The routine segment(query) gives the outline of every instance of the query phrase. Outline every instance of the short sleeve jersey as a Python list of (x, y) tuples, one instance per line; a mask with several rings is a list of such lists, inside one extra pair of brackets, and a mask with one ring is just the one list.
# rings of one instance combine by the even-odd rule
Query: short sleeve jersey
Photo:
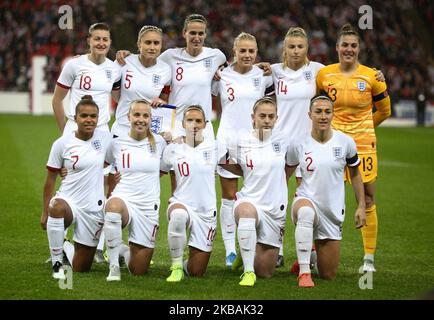
[(120, 182), (116, 186), (112, 193), (112, 196), (126, 197), (128, 201), (143, 209), (155, 210), (155, 206), (159, 207), (160, 201), (160, 169), (163, 151), (167, 144), (162, 137), (158, 135), (153, 135), (155, 140), (155, 148), (151, 148), (150, 142), (148, 138), (139, 141), (128, 136), (121, 136), (113, 139), (111, 144), (107, 153), (106, 162), (115, 166), (116, 170), (120, 172), (121, 176)]
[(220, 95), (222, 110), (222, 114), (217, 135), (217, 139), (221, 139), (227, 134), (236, 134), (236, 132), (245, 131), (249, 132), (253, 129), (252, 124), (251, 116), (254, 104), (257, 100), (263, 97), (267, 88), (273, 84), (271, 76), (263, 76), (263, 70), (255, 66), (248, 72), (244, 74), (237, 72), (231, 66), (222, 70), (220, 81), (213, 82), (213, 95)]
[(318, 91), (325, 91), (334, 102), (334, 117), (332, 123), (333, 128), (341, 131), (349, 135), (355, 140), (360, 154), (376, 152), (376, 140), (372, 112), (374, 97), (386, 92), (387, 88), (386, 83), (375, 80), (375, 70), (360, 64), (352, 75), (348, 77), (342, 74), (338, 63), (324, 67), (319, 73), (317, 79), (317, 85)]
[(211, 139), (206, 139), (194, 148), (185, 143), (171, 143), (165, 150), (163, 154), (163, 160), (166, 166), (173, 167), (176, 177), (177, 186), (169, 202), (178, 202), (186, 204), (202, 214), (211, 214), (210, 212), (216, 209), (215, 172), (218, 162), (226, 153), (226, 148), (215, 140)]
[(102, 210), (105, 202), (104, 189), (104, 178), (103, 171), (105, 156), (111, 140), (111, 136), (109, 132), (101, 131), (96, 130), (92, 138), (86, 141), (76, 138), (74, 134), (63, 136), (56, 140), (52, 146), (47, 164), (47, 169), (53, 171), (58, 171), (63, 167), (67, 169), (67, 175), (62, 181), (59, 189), (55, 195), (65, 197), (71, 201), (78, 207), (89, 212), (96, 212)]
[(296, 137), (302, 137), (311, 132), (311, 121), (308, 116), (310, 101), (312, 97), (316, 95), (316, 77), (318, 72), (324, 65), (312, 61), (295, 71), (288, 68), (284, 68), (282, 63), (274, 64), (271, 66), (278, 110), (278, 118), (274, 130), (282, 131), (289, 139), (296, 139)]
[(296, 191), (296, 196), (306, 197), (313, 201), (320, 210), (324, 212), (333, 213), (337, 220), (336, 222), (340, 222), (344, 220), (345, 206), (345, 197), (344, 172), (345, 166), (358, 166), (360, 163), (357, 153), (356, 144), (352, 138), (336, 130), (333, 130), (333, 135), (331, 139), (324, 143), (317, 142), (310, 134), (301, 141), (290, 146), (287, 158), (287, 164), (291, 166), (300, 165), (302, 180), (301, 184)]
[(265, 141), (259, 140), (251, 133), (235, 137), (228, 142), (229, 157), (241, 167), (244, 179), (242, 188), (236, 195), (238, 200), (247, 200), (259, 206), (266, 212), (274, 218), (280, 218), (286, 214), (287, 196), (288, 192), (285, 173), (285, 162), (288, 145), (288, 140), (281, 133), (273, 131), (272, 136)]
[(169, 97), (169, 104), (177, 106), (177, 121), (181, 123), (184, 110), (189, 106), (195, 104), (202, 106), (207, 120), (211, 120), (212, 110), (211, 85), (213, 77), (219, 66), (226, 62), (226, 56), (218, 49), (204, 47), (202, 51), (198, 56), (194, 57), (187, 53), (186, 48), (180, 48), (168, 49), (161, 54), (158, 58), (170, 65), (172, 71), (171, 90)]
[(116, 121), (122, 125), (129, 125), (129, 123), (127, 115), (131, 102), (137, 99), (144, 99), (148, 101), (152, 101), (155, 98), (159, 97), (164, 86), (170, 85), (171, 79), (171, 67), (161, 60), (157, 58), (157, 64), (147, 68), (142, 65), (137, 54), (129, 55), (125, 60), (126, 64), (120, 68), (121, 76), (121, 89), (120, 99), (116, 111)]
[(99, 107), (99, 115), (98, 126), (108, 124), (110, 118), (111, 96), (111, 92), (114, 87), (115, 83), (119, 81), (120, 77), (118, 66), (107, 57), (104, 62), (98, 65), (89, 60), (88, 55), (82, 55), (78, 57), (70, 59), (65, 65), (57, 81), (57, 85), (66, 89), (70, 89), (70, 100), (69, 109), (65, 111), (67, 118), (74, 121), (75, 107), (84, 95), (91, 95), (93, 99)]

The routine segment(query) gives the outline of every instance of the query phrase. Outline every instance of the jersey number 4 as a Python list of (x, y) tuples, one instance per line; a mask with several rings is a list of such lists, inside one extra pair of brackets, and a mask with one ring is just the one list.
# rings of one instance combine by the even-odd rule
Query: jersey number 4
[(252, 159), (249, 159), (248, 155), (246, 155), (246, 167), (251, 169), (252, 171), (254, 167), (253, 164)]

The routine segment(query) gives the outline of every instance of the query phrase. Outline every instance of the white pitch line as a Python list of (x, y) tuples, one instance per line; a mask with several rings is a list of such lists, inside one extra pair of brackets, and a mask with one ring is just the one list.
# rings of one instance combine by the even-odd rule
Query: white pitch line
[(412, 165), (412, 164), (404, 162), (395, 161), (387, 160), (380, 160), (379, 163), (380, 166), (393, 167), (411, 167)]

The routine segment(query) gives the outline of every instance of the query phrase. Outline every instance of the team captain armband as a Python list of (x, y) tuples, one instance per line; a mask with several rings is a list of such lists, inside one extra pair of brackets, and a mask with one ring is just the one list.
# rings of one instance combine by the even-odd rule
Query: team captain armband
[(348, 158), (346, 160), (347, 166), (351, 167), (355, 167), (359, 165), (360, 164), (360, 160), (357, 153), (353, 156), (354, 157)]
[(388, 92), (387, 91), (387, 90), (377, 95), (373, 96), (373, 101), (376, 102), (380, 101), (389, 96)]
[(270, 96), (275, 95), (275, 89), (274, 84), (270, 86), (271, 87), (266, 88), (265, 92), (265, 96)]
[(51, 167), (47, 165), (46, 167), (47, 169), (48, 170), (52, 172), (60, 172), (60, 170), (62, 169), (58, 168)]

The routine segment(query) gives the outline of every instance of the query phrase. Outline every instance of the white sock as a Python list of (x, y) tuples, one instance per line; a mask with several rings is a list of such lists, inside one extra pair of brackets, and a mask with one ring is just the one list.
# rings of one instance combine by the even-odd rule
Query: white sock
[(315, 212), (313, 208), (307, 206), (303, 206), (298, 210), (298, 214), (297, 224), (295, 230), (295, 235), (296, 249), (298, 261), (300, 268), (300, 274), (306, 273), (310, 273), (310, 261), (311, 251), (313, 243), (313, 229), (315, 214)]
[(47, 234), (49, 245), (50, 252), (51, 256), (51, 260), (53, 265), (57, 262), (62, 262), (63, 258), (63, 252), (64, 230), (64, 218), (54, 218), (49, 215), (47, 222)]
[(374, 262), (374, 254), (365, 254), (364, 256), (364, 260), (372, 260), (370, 261)]
[(123, 243), (122, 243), (120, 247), (120, 250), (119, 255), (123, 257), (126, 265), (128, 266), (129, 265), (130, 257), (130, 247), (127, 245)]
[(64, 241), (63, 245), (63, 249), (71, 266), (72, 266), (72, 263), (74, 255), (75, 250), (74, 246), (71, 242), (67, 241)]
[(102, 251), (104, 250), (105, 240), (105, 235), (103, 231), (100, 236), (100, 238), (97, 246), (97, 250), (101, 250)]
[(277, 255), (282, 256), (283, 256), (283, 235), (282, 237), (282, 243), (279, 248), (279, 254)]
[(222, 239), (223, 239), (226, 252), (226, 257), (232, 252), (236, 253), (235, 242), (235, 237), (236, 225), (232, 209), (233, 209), (234, 200), (222, 199), (220, 211), (220, 222), (222, 234)]
[(238, 224), (237, 233), (238, 241), (243, 262), (244, 272), (254, 271), (254, 263), (256, 244), (257, 240), (256, 227), (256, 219), (250, 218), (240, 218)]
[(188, 267), (188, 260), (184, 260), (183, 262), (183, 266), (184, 274), (188, 276), (189, 276)]
[(104, 225), (103, 229), (105, 234), (107, 250), (107, 253), (109, 260), (110, 265), (114, 265), (119, 266), (119, 254), (122, 242), (122, 225), (121, 216), (119, 213), (111, 212), (106, 212), (104, 219)]
[(168, 225), (168, 241), (170, 253), (172, 260), (172, 264), (183, 264), (183, 255), (184, 249), (186, 245), (187, 240), (186, 233), (186, 227), (189, 217), (187, 211), (179, 208), (172, 211), (170, 215), (170, 219)]

